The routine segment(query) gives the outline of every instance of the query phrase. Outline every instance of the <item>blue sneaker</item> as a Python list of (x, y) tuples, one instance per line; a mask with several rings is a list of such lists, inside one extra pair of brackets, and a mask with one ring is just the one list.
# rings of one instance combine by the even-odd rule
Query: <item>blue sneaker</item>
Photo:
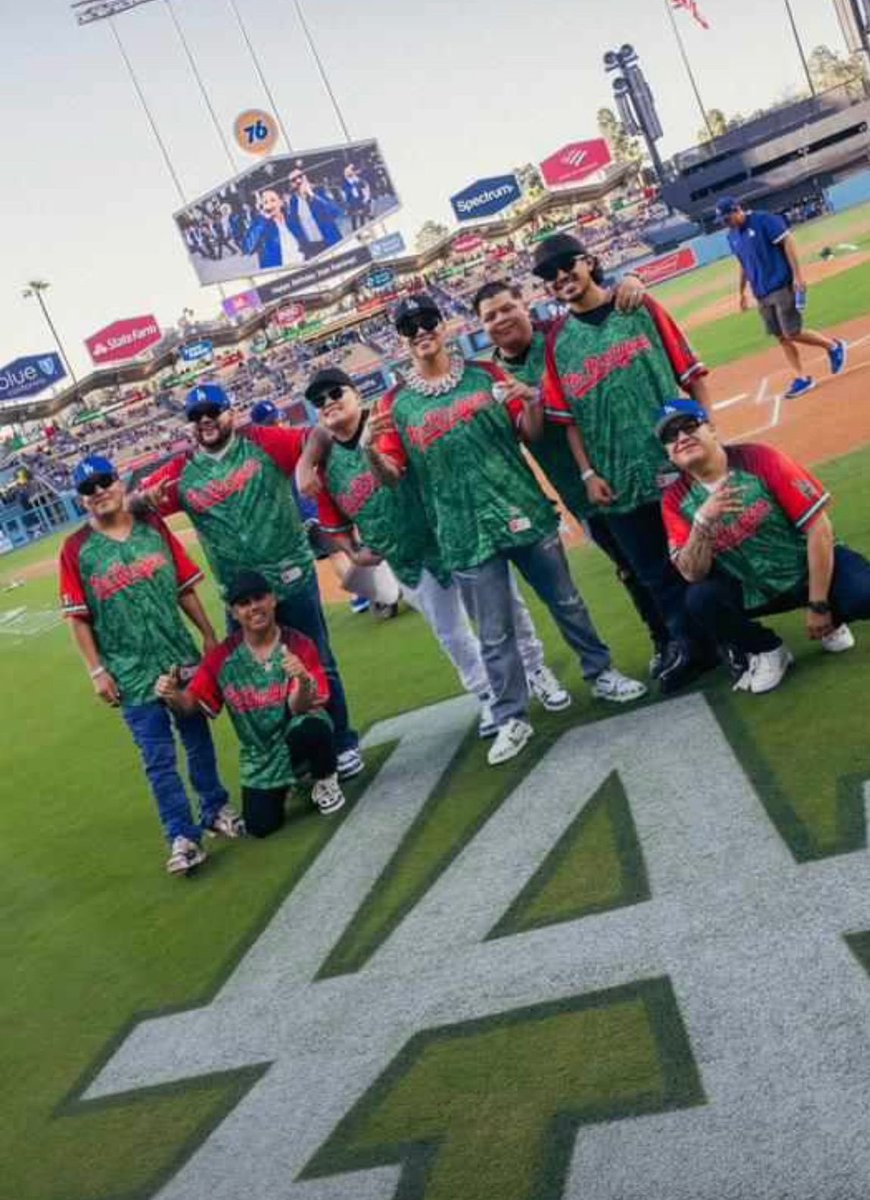
[(847, 356), (847, 343), (841, 339), (837, 339), (833, 348), (828, 353), (829, 361), (832, 374), (836, 375), (842, 372), (846, 364)]
[(367, 612), (370, 607), (370, 602), (367, 598), (360, 596), (354, 596), (350, 602), (351, 611), (355, 614), (359, 614)]
[(798, 377), (793, 380), (785, 394), (785, 398), (790, 399), (799, 397), (811, 390), (816, 386), (813, 377), (807, 376), (805, 377)]

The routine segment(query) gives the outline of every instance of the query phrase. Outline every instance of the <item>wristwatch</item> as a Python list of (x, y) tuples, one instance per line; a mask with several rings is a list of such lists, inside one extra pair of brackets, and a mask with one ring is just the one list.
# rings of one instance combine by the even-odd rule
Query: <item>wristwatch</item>
[(807, 605), (808, 610), (813, 613), (819, 615), (829, 615), (831, 611), (830, 604), (826, 601), (809, 601)]

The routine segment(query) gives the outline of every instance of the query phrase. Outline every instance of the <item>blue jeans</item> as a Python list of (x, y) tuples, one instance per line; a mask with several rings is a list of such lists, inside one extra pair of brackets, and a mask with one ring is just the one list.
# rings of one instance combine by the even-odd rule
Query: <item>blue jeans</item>
[[(201, 714), (186, 717), (172, 714), (163, 703), (155, 700), (141, 705), (123, 707), (122, 713), (142, 757), (147, 778), (157, 805), (159, 815), (167, 840), (182, 836), (199, 842), (203, 828), (208, 826), (229, 797), (218, 775), (215, 753), (207, 719)], [(185, 788), (178, 771), (173, 722), (184, 746), (190, 780), (200, 800), (201, 824), (194, 822)]]
[[(792, 610), (805, 606), (808, 599), (807, 581), (787, 592), (780, 594), (764, 605), (751, 609), (745, 607), (740, 582), (722, 569), (715, 569), (706, 579), (688, 586), (686, 597), (687, 612), (694, 625), (724, 648), (733, 648), (739, 655), (764, 653), (776, 648), (781, 640), (776, 633), (753, 618)], [(834, 624), (870, 618), (870, 563), (861, 555), (845, 546), (836, 546), (834, 552), (834, 570), (829, 595)]]
[(611, 665), (610, 651), (598, 636), (585, 605), (571, 578), (563, 547), (558, 534), (529, 545), (508, 549), (481, 564), (455, 572), (454, 578), (461, 589), (466, 607), (477, 628), (483, 660), (493, 698), (492, 709), (495, 723), (500, 726), (512, 718), (526, 719), (529, 700), (525, 672), (518, 649), (510, 584), (510, 562), (514, 564), (549, 610), (566, 642), (578, 654), (584, 677), (593, 680)]
[(279, 624), (296, 630), (310, 638), (316, 646), (328, 679), (330, 690), (330, 699), (326, 708), (332, 720), (337, 754), (358, 746), (358, 733), (351, 727), (344, 686), (330, 645), (327, 626), (321, 603), (317, 580), (315, 576), (308, 584), (294, 592), (290, 597), (279, 601), (276, 611), (276, 618)]

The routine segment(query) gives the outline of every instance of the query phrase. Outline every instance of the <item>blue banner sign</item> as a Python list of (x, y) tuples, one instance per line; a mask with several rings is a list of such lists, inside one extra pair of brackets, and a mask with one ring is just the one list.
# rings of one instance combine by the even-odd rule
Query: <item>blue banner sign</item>
[(211, 355), (213, 351), (213, 342), (203, 339), (185, 345), (181, 347), (181, 357), (186, 362), (194, 362)]
[(16, 400), (32, 396), (57, 383), (66, 377), (66, 371), (58, 354), (54, 352), (18, 358), (0, 369), (0, 402)]
[(522, 189), (514, 174), (478, 180), (450, 198), (455, 215), (460, 222), (480, 219), (491, 216), (514, 204), (522, 196)]
[(369, 247), (372, 257), (376, 261), (392, 258), (402, 254), (406, 248), (402, 232), (395, 232), (370, 242)]

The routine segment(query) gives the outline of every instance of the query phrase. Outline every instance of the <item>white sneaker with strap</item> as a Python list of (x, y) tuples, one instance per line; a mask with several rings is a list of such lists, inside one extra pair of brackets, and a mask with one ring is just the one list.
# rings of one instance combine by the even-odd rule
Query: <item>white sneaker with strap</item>
[(823, 650), (833, 654), (842, 653), (855, 647), (855, 638), (849, 626), (843, 622), (829, 634), (821, 639), (820, 643)]
[(166, 863), (166, 870), (171, 874), (185, 874), (206, 860), (206, 853), (197, 843), (183, 836), (176, 836), (171, 845), (170, 855)]
[(600, 674), (592, 681), (591, 690), (593, 698), (605, 700), (614, 703), (628, 703), (638, 700), (647, 694), (647, 686), (641, 682), (627, 677), (615, 668), (611, 667)]
[(499, 765), (517, 756), (524, 748), (534, 733), (532, 727), (527, 721), (514, 717), (499, 727), (496, 738), (488, 753), (487, 758), (489, 765)]
[(527, 682), (530, 693), (539, 701), (547, 712), (558, 712), (567, 709), (573, 701), (570, 694), (546, 665), (542, 665), (539, 669), (527, 677)]
[(209, 835), (220, 835), (233, 840), (244, 836), (246, 832), (243, 819), (231, 805), (226, 804), (218, 812), (206, 830)]
[(345, 798), (336, 773), (324, 779), (316, 780), (312, 788), (311, 799), (322, 815), (328, 815), (341, 809), (345, 803)]

